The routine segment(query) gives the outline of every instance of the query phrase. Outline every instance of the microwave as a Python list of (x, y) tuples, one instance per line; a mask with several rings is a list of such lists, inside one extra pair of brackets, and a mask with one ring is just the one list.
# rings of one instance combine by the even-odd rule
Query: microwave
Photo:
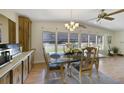
[(0, 49), (0, 67), (2, 67), (6, 64), (10, 62), (12, 60), (12, 56), (10, 55), (11, 49)]

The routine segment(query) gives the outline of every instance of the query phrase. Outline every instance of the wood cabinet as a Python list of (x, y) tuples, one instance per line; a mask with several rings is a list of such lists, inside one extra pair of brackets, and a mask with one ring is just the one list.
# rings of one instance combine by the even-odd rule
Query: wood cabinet
[(28, 75), (28, 71), (29, 73), (28, 68), (28, 58), (24, 59), (26, 60), (23, 60), (22, 64), (23, 64), (22, 70), (23, 72), (22, 71), (23, 75), (22, 73), (23, 81), (23, 82), (27, 79)]
[(12, 21), (9, 19), (8, 20), (8, 24), (9, 36), (9, 43), (16, 43), (16, 23)]
[(22, 62), (19, 63), (21, 64), (19, 64), (12, 69), (11, 72), (11, 83), (14, 84), (21, 84), (22, 82)]
[(33, 66), (34, 56), (34, 50), (32, 50), (30, 51), (25, 53), (25, 52), (13, 58), (13, 61), (8, 64), (2, 68), (0, 68), (0, 84), (20, 84), (24, 83), (24, 82), (27, 78), (29, 73), (31, 70)]
[(10, 84), (10, 72), (8, 72), (8, 73), (4, 75), (4, 76), (0, 78), (0, 84)]
[(23, 16), (19, 16), (19, 43), (20, 43), (22, 47), (22, 51), (24, 52), (25, 51), (29, 51), (31, 48), (31, 22), (29, 18)]

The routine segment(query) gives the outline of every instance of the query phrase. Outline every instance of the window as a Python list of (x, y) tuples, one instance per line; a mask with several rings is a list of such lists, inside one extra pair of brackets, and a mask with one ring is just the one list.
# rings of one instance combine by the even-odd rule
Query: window
[(57, 41), (58, 39), (57, 46), (57, 52), (64, 52), (64, 47), (65, 43), (69, 42), (68, 41), (68, 33), (64, 32), (58, 32)]
[[(72, 44), (74, 48), (78, 48), (79, 45), (77, 44), (79, 44), (78, 39), (78, 33), (70, 33), (70, 35), (67, 34), (69, 33), (65, 32), (58, 32), (57, 34), (54, 32), (48, 32), (44, 31), (43, 34), (43, 44), (45, 48), (46, 52), (56, 52), (54, 51), (60, 52), (64, 52), (65, 43), (72, 43)], [(102, 35), (88, 34), (81, 34), (80, 36), (80, 40), (81, 48), (88, 47), (86, 46), (98, 47), (99, 45), (99, 50), (103, 50), (104, 48), (103, 40), (103, 36)], [(68, 37), (69, 35), (70, 37)], [(67, 39), (69, 38), (69, 40)]]
[(55, 33), (53, 32), (48, 32), (44, 31), (43, 34), (43, 45), (47, 53), (48, 52), (55, 52)]
[(83, 48), (87, 46), (88, 46), (88, 34), (81, 34), (80, 40), (81, 44), (81, 48)]
[(94, 47), (96, 46), (96, 35), (90, 34), (89, 37), (89, 46)]
[(70, 43), (72, 43), (74, 48), (78, 48), (78, 34), (76, 33), (70, 33)]

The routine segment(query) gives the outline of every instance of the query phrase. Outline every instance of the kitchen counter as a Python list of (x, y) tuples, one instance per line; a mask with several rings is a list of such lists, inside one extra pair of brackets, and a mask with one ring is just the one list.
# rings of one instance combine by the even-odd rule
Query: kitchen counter
[(2, 77), (11, 70), (17, 65), (19, 64), (24, 60), (30, 55), (34, 52), (34, 50), (30, 50), (32, 51), (24, 52), (20, 53), (20, 54), (13, 58), (11, 62), (0, 68), (0, 79)]

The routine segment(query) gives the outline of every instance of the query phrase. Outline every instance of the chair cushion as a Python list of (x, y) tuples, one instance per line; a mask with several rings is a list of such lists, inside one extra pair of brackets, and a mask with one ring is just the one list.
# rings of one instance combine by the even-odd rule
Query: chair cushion
[(52, 70), (60, 70), (61, 66), (60, 64), (49, 64), (49, 69)]

